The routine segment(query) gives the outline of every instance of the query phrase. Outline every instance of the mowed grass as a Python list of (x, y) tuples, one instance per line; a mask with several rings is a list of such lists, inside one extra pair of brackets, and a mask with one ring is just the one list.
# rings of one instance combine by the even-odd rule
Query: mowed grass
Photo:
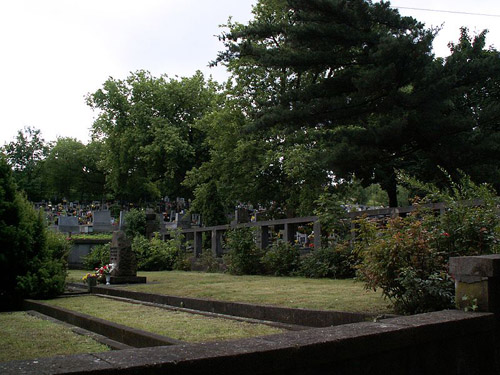
[[(161, 272), (139, 272), (138, 276), (147, 276), (147, 284), (128, 285), (127, 289), (137, 291), (168, 295), (213, 299), (218, 300), (312, 309), (345, 311), (346, 312), (391, 313), (392, 309), (379, 291), (366, 290), (363, 283), (352, 279), (343, 280), (321, 279), (313, 279), (294, 277), (244, 276), (235, 276), (227, 274), (215, 273), (168, 271)], [(86, 271), (71, 270), (67, 281), (80, 282)]]
[(47, 303), (86, 314), (131, 327), (155, 333), (186, 342), (204, 342), (228, 340), (282, 333), (284, 330), (264, 325), (210, 317), (137, 304), (124, 302), (96, 296), (84, 296), (82, 297), (62, 298), (46, 301)]
[(111, 350), (106, 346), (101, 344), (88, 337), (79, 335), (73, 332), (67, 327), (45, 320), (34, 317), (24, 312), (11, 312), (7, 313), (0, 313), (0, 362), (16, 360), (25, 360), (58, 355), (64, 355), (101, 352)]

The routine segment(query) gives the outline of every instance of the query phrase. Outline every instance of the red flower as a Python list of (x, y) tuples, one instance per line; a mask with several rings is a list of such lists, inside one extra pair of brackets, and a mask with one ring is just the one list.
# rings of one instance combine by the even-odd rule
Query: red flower
[(446, 237), (449, 237), (451, 235), (449, 233), (445, 232), (443, 232), (442, 235)]

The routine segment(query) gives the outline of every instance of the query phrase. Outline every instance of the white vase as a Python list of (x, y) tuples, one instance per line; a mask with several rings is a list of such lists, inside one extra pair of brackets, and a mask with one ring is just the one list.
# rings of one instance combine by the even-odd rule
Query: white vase
[(106, 280), (106, 285), (110, 285), (110, 274), (106, 274), (105, 276)]

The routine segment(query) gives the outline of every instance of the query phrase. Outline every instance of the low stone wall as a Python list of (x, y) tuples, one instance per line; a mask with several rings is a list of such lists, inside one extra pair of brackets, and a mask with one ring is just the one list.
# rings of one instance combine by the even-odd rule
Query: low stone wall
[(106, 287), (92, 287), (92, 293), (96, 293), (106, 295), (132, 299), (140, 301), (167, 305), (177, 307), (220, 314), (267, 321), (277, 322), (287, 324), (310, 327), (325, 327), (365, 321), (376, 318), (374, 314), (369, 314), (331, 311), (302, 309), (260, 305), (204, 299), (153, 294)]
[(339, 375), (370, 374), (398, 375), (402, 374), (481, 375), (498, 374), (498, 367), (495, 361), (495, 320), (493, 315), (488, 313), (468, 313), (461, 311), (441, 311), (441, 312), (394, 318), (378, 322), (367, 322), (324, 328), (320, 328), (236, 341), (124, 350), (112, 352), (12, 362), (0, 364), (0, 374), (139, 374), (143, 375), (164, 374), (194, 374), (241, 375), (280, 374), (294, 375), (311, 374), (335, 374)]

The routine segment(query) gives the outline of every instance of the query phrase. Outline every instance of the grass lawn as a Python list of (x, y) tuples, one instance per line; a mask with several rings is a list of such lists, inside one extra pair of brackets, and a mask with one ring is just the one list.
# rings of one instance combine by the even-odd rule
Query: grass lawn
[[(147, 284), (128, 285), (129, 290), (169, 295), (203, 298), (228, 301), (243, 302), (299, 308), (346, 311), (351, 312), (384, 313), (392, 312), (387, 300), (384, 300), (380, 292), (368, 291), (364, 288), (364, 284), (355, 280), (312, 279), (295, 277), (239, 276), (217, 273), (189, 272), (176, 271), (146, 272), (140, 271), (138, 275), (147, 277)], [(68, 277), (68, 281), (80, 283), (85, 271), (71, 270)]]
[(81, 297), (62, 298), (46, 301), (48, 303), (131, 327), (159, 334), (179, 340), (190, 342), (202, 342), (227, 340), (267, 335), (285, 332), (280, 329), (260, 324), (255, 324), (180, 312), (167, 310), (155, 307), (129, 303), (95, 296), (85, 296)]
[(45, 320), (34, 317), (24, 312), (10, 312), (8, 313), (0, 313), (0, 362), (16, 360), (23, 360), (62, 355), (101, 352), (110, 350), (107, 346), (100, 344), (89, 337), (79, 335), (73, 332), (67, 327)]

